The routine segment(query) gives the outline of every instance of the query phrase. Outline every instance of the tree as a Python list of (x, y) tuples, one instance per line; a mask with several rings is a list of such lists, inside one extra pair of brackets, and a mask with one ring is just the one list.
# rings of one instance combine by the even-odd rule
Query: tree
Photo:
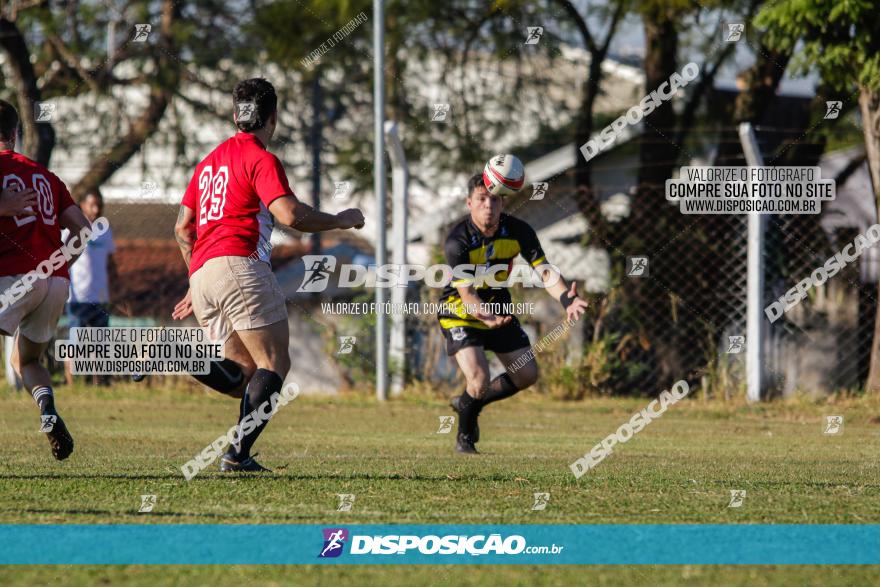
[[(764, 7), (756, 19), (756, 25), (767, 28), (767, 44), (779, 50), (792, 52), (800, 42), (799, 53), (792, 63), (796, 70), (803, 72), (816, 68), (827, 87), (849, 93), (849, 100), (856, 96), (861, 113), (867, 160), (875, 196), (880, 211), (880, 28), (877, 24), (877, 4), (867, 0), (848, 0), (844, 2), (828, 0), (782, 0)], [(872, 344), (870, 367), (866, 388), (869, 393), (880, 392), (880, 305), (878, 305)]]
[(48, 165), (55, 142), (55, 134), (50, 122), (36, 123), (35, 112), (35, 104), (41, 101), (41, 91), (37, 84), (37, 79), (25, 39), (16, 22), (17, 12), (11, 10), (8, 14), (0, 13), (0, 44), (9, 61), (9, 66), (24, 135), (22, 150), (26, 155), (44, 165)]
[[(181, 116), (166, 116), (176, 111), (176, 101), (191, 105), (198, 116), (216, 116), (215, 108), (204, 103), (201, 96), (217, 89), (229, 94), (232, 79), (258, 59), (251, 47), (254, 39), (245, 33), (251, 7), (217, 0), (201, 0), (196, 3), (183, 0), (163, 0), (148, 3), (135, 0), (69, 0), (59, 7), (43, 1), (3, 3), (0, 15), (0, 46), (8, 58), (12, 92), (22, 115), (24, 135), (23, 151), (44, 164), (48, 163), (59, 132), (67, 147), (85, 147), (90, 156), (85, 172), (70, 189), (75, 199), (105, 183), (153, 137), (182, 154), (189, 133), (182, 131)], [(71, 110), (58, 113), (56, 123), (34, 123), (34, 102), (62, 100)], [(149, 34), (136, 40), (136, 24), (150, 24)], [(159, 133), (161, 122), (168, 121), (169, 133)], [(62, 125), (75, 119), (77, 132)], [(228, 121), (232, 106), (222, 116)], [(186, 89), (195, 89), (195, 97), (187, 94)]]
[[(707, 6), (684, 0), (665, 1), (641, 0), (633, 3), (632, 10), (641, 17), (645, 39), (644, 73), (646, 94), (658, 88), (683, 68), (687, 60), (681, 56), (687, 50), (705, 55), (705, 59), (695, 59), (699, 66), (699, 76), (686, 86), (681, 110), (676, 108), (677, 99), (665, 101), (644, 118), (642, 132), (635, 142), (638, 146), (639, 162), (630, 215), (605, 231), (613, 268), (621, 268), (625, 255), (640, 253), (650, 254), (651, 279), (627, 279), (618, 297), (623, 328), (645, 349), (650, 349), (654, 381), (665, 385), (705, 365), (704, 340), (715, 341), (729, 318), (713, 303), (723, 282), (707, 273), (720, 266), (719, 258), (725, 254), (707, 235), (718, 229), (709, 218), (685, 217), (665, 200), (665, 181), (673, 176), (675, 168), (691, 158), (691, 134), (697, 122), (698, 113), (712, 92), (717, 72), (733, 53), (734, 43), (721, 44), (722, 23), (712, 26), (699, 21)], [(747, 19), (754, 13), (757, 0), (735, 5), (736, 20)], [(698, 30), (697, 41), (689, 40), (684, 32)]]

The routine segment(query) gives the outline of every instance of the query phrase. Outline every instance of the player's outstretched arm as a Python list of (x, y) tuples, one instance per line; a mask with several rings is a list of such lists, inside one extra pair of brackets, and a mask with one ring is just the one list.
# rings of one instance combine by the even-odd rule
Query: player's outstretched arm
[(10, 189), (3, 189), (0, 193), (0, 217), (23, 216), (33, 216), (36, 214), (34, 207), (37, 203), (37, 192), (32, 189), (28, 189), (21, 191), (14, 191)]
[(588, 303), (578, 296), (576, 283), (574, 282), (568, 285), (560, 273), (552, 266), (548, 264), (536, 268), (540, 275), (543, 283), (548, 294), (559, 301), (566, 311), (567, 317), (570, 321), (576, 321), (582, 316), (588, 307)]
[[(65, 244), (66, 245), (74, 238), (82, 238), (83, 231), (87, 228), (91, 229), (91, 224), (78, 205), (70, 205), (60, 214), (59, 221), (61, 227), (69, 231)], [(71, 256), (68, 264), (71, 265), (79, 258), (80, 254), (76, 254)]]
[(270, 213), (282, 224), (303, 232), (318, 232), (336, 229), (362, 228), (364, 224), (364, 217), (360, 210), (355, 208), (345, 210), (337, 214), (330, 214), (319, 211), (301, 202), (293, 196), (283, 196), (272, 201), (269, 207)]

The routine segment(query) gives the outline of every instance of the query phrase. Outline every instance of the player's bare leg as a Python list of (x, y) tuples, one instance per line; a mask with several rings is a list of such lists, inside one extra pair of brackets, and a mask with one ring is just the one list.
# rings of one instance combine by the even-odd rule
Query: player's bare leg
[(528, 347), (505, 353), (495, 353), (505, 368), (505, 372), (490, 381), (488, 362), (482, 347), (466, 347), (454, 355), (467, 381), (466, 394), (453, 398), (451, 404), (459, 416), (459, 433), (457, 441), (457, 451), (467, 453), (476, 452), (473, 444), (479, 441), (479, 432), (478, 417), (483, 408), (490, 404), (512, 396), (520, 391), (529, 387), (537, 381), (539, 374), (538, 366), (533, 357), (520, 367), (515, 365), (528, 351)]
[[(246, 330), (238, 330), (236, 333), (244, 349), (252, 359), (256, 368), (247, 385), (241, 405), (240, 425), (248, 414), (254, 412), (270, 399), (272, 394), (281, 392), (283, 381), (290, 368), (290, 362), (288, 350), (289, 328), (286, 320), (281, 320), (270, 325)], [(239, 446), (232, 446), (221, 459), (220, 468), (224, 472), (247, 471), (261, 471), (265, 469), (252, 458), (250, 451), (268, 421), (256, 425), (250, 433), (242, 435)]]
[(40, 431), (46, 433), (49, 440), (53, 456), (58, 460), (64, 460), (73, 452), (74, 442), (63, 421), (56, 411), (54, 403), (54, 395), (51, 385), (51, 378), (46, 368), (40, 364), (40, 359), (48, 346), (48, 342), (44, 343), (37, 343), (18, 333), (15, 338), (11, 360), (13, 367), (26, 388), (32, 395), (40, 408), (41, 416), (41, 424)]
[(496, 353), (496, 355), (505, 368), (505, 373), (495, 378), (490, 384), (490, 390), (484, 400), (486, 404), (506, 398), (533, 385), (538, 380), (539, 374), (538, 365), (533, 355), (523, 366), (516, 366), (516, 362), (529, 353), (530, 348), (523, 348), (507, 353)]
[(68, 386), (72, 385), (74, 381), (71, 364), (73, 364), (69, 361), (66, 361), (63, 363), (64, 367), (64, 371), (65, 381)]
[(290, 368), (290, 361), (288, 349), (289, 341), (289, 327), (286, 320), (281, 320), (270, 325), (246, 330), (238, 330), (235, 334), (239, 337), (244, 348), (253, 360), (257, 370), (261, 369), (274, 371), (282, 377), (286, 376)]

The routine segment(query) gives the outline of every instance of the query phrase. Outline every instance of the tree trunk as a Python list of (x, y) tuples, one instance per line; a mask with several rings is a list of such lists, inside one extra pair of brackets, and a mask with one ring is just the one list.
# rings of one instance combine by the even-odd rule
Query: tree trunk
[(172, 30), (182, 11), (181, 2), (165, 0), (163, 6), (158, 46), (159, 51), (155, 61), (157, 70), (156, 79), (150, 90), (148, 104), (138, 119), (133, 122), (128, 132), (119, 138), (107, 149), (93, 160), (88, 170), (70, 191), (75, 200), (81, 198), (99, 187), (105, 182), (136, 153), (140, 150), (144, 142), (157, 130), (165, 112), (180, 84), (180, 66)]
[[(640, 159), (635, 197), (632, 206), (629, 226), (639, 234), (630, 240), (628, 254), (646, 253), (650, 255), (649, 259), (651, 278), (645, 279), (624, 278), (626, 282), (625, 295), (638, 311), (643, 332), (652, 348), (657, 361), (659, 384), (663, 385), (683, 376), (684, 367), (679, 353), (678, 334), (671, 294), (659, 280), (676, 272), (675, 262), (682, 260), (670, 254), (670, 249), (662, 249), (671, 226), (681, 221), (679, 212), (665, 201), (665, 179), (670, 178), (680, 151), (669, 140), (675, 135), (676, 117), (671, 100), (662, 104), (643, 120), (643, 134), (639, 137)], [(676, 17), (672, 12), (661, 9), (643, 18), (646, 43), (644, 65), (646, 94), (652, 91), (670, 78), (677, 68), (677, 40)]]
[[(880, 89), (870, 89), (863, 86), (860, 91), (859, 102), (862, 117), (866, 151), (866, 159), (868, 163), (875, 198), (880, 213)], [(880, 305), (878, 305), (871, 351), (870, 367), (866, 387), (866, 393), (877, 393), (880, 388)], [(880, 283), (878, 283), (878, 292), (880, 292)]]
[(575, 200), (579, 210), (585, 218), (589, 226), (591, 244), (600, 247), (608, 247), (607, 225), (600, 212), (599, 204), (592, 190), (591, 162), (586, 160), (580, 150), (580, 146), (590, 140), (593, 130), (593, 111), (602, 76), (601, 63), (604, 59), (604, 54), (598, 54), (594, 52), (591, 56), (588, 78), (584, 83), (584, 96), (581, 104), (576, 128), (575, 155), (576, 162), (574, 172)]
[(765, 45), (761, 44), (754, 64), (740, 75), (737, 81), (740, 91), (735, 100), (731, 124), (722, 128), (719, 141), (719, 146), (714, 164), (725, 166), (745, 166), (745, 161), (740, 144), (737, 127), (742, 122), (762, 123), (760, 118), (774, 98), (791, 56), (789, 51), (774, 51)]
[(55, 144), (55, 133), (50, 122), (35, 123), (35, 104), (41, 100), (41, 95), (25, 40), (15, 22), (0, 17), (0, 46), (8, 56), (17, 98), (19, 114), (24, 137), (21, 151), (27, 156), (47, 167)]

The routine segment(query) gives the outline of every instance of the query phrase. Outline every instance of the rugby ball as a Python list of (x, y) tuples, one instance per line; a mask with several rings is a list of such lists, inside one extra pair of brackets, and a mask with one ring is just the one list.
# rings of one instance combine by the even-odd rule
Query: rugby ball
[(486, 164), (483, 171), (483, 182), (486, 188), (490, 193), (501, 196), (511, 195), (521, 190), (524, 184), (524, 167), (521, 161), (515, 156), (511, 154), (501, 154), (492, 157)]

